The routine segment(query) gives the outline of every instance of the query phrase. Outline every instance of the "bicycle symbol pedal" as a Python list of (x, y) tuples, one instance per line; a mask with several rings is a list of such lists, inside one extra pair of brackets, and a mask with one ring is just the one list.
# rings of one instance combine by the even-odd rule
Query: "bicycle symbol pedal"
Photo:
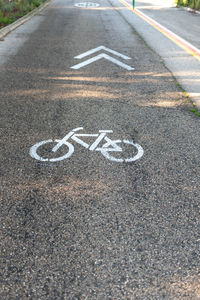
[[(115, 162), (133, 162), (139, 159), (143, 156), (144, 152), (143, 148), (138, 144), (128, 140), (111, 140), (106, 134), (114, 132), (111, 130), (99, 130), (99, 134), (85, 134), (75, 133), (78, 131), (83, 130), (83, 127), (78, 127), (66, 134), (64, 138), (52, 140), (52, 139), (42, 141), (33, 145), (30, 149), (29, 153), (31, 157), (39, 161), (44, 162), (56, 162), (61, 161), (68, 158), (73, 154), (74, 150), (74, 145), (68, 141), (70, 139), (74, 141), (90, 151), (99, 151), (105, 158)], [(50, 144), (56, 144), (56, 145), (51, 147), (51, 153), (54, 154), (63, 146), (67, 147), (67, 152), (59, 157), (51, 158), (43, 157), (38, 154), (38, 149), (41, 148), (45, 145)], [(138, 152), (132, 157), (126, 158), (121, 158), (115, 157), (110, 153), (119, 153), (117, 152), (123, 153), (122, 146), (121, 148), (120, 144), (129, 145), (135, 148), (134, 151)], [(91, 137), (95, 138), (94, 142), (91, 145), (82, 140), (81, 137)], [(102, 141), (105, 142), (102, 147), (98, 147)]]

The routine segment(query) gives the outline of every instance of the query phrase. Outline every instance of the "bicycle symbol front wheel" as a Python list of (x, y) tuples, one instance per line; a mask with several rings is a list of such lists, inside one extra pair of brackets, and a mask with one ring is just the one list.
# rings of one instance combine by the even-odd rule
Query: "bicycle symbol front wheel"
[(30, 152), (29, 152), (31, 157), (37, 160), (44, 162), (57, 162), (66, 159), (70, 157), (74, 151), (74, 149), (73, 145), (66, 141), (62, 144), (68, 147), (68, 152), (64, 155), (59, 157), (53, 158), (45, 158), (41, 156), (37, 153), (39, 148), (44, 145), (47, 144), (57, 142), (55, 143), (59, 143), (61, 141), (57, 139), (55, 140), (51, 140), (51, 139), (49, 140), (45, 140), (40, 142), (36, 144), (30, 148)]
[[(120, 162), (120, 163), (124, 162), (129, 163), (133, 162), (139, 159), (143, 156), (144, 152), (143, 148), (138, 144), (128, 140), (123, 140), (122, 143), (129, 145), (131, 145), (136, 148), (137, 152), (137, 154), (132, 157), (123, 159), (121, 158), (117, 158), (111, 155), (110, 152), (119, 152), (114, 150), (112, 151), (111, 149), (109, 150), (101, 148), (101, 152), (104, 157), (112, 161), (116, 162)], [(122, 152), (121, 150), (120, 152)]]

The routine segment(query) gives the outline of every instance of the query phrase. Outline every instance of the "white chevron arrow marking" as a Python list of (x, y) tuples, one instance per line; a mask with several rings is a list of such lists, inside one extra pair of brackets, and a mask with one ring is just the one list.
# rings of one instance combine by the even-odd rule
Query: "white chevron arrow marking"
[(75, 57), (75, 58), (80, 59), (81, 59), (92, 54), (101, 50), (103, 50), (113, 54), (122, 58), (126, 60), (131, 59), (131, 58), (122, 54), (118, 52), (108, 48), (104, 46), (99, 46), (99, 47), (89, 50)]
[[(103, 58), (108, 60), (125, 69), (129, 71), (132, 70), (134, 70), (135, 69), (129, 66), (130, 65), (125, 64), (114, 58), (106, 54), (102, 53), (81, 63), (75, 65), (70, 68), (76, 70), (81, 68)], [(85, 54), (91, 51), (89, 51), (82, 54), (74, 58), (79, 58), (79, 59), (88, 55), (92, 53), (87, 54)], [(124, 58), (127, 59), (131, 59), (128, 57)], [(113, 51), (114, 52), (116, 51), (111, 50), (109, 52)], [(121, 57), (123, 55), (119, 53)], [(98, 49), (97, 51), (99, 51)], [(93, 53), (95, 52), (91, 52)]]

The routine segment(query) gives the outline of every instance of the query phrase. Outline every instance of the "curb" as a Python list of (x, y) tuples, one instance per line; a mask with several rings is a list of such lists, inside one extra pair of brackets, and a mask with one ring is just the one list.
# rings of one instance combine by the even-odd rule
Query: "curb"
[(41, 5), (30, 12), (16, 21), (5, 27), (1, 29), (0, 30), (0, 39), (1, 39), (7, 35), (9, 33), (27, 21), (37, 14), (39, 12), (45, 8), (51, 1), (52, 0), (48, 0), (44, 2), (46, 3), (41, 4)]
[(189, 7), (180, 6), (176, 5), (175, 8), (183, 9), (184, 10), (194, 14), (199, 14), (200, 16), (200, 10), (196, 10)]
[(197, 10), (190, 8), (186, 8), (187, 11), (195, 14), (199, 14), (200, 16), (200, 11), (198, 10)]

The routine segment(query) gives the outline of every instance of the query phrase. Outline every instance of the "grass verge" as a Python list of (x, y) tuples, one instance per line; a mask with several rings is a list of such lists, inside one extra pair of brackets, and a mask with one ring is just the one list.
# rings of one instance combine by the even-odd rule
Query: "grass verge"
[(42, 4), (46, 0), (0, 0), (0, 29), (14, 22), (21, 17), (25, 15), (34, 9)]
[(189, 110), (197, 116), (200, 117), (200, 113), (198, 112), (196, 108), (192, 108), (194, 109)]
[(176, 0), (176, 4), (179, 6), (189, 7), (196, 10), (200, 10), (200, 0)]

